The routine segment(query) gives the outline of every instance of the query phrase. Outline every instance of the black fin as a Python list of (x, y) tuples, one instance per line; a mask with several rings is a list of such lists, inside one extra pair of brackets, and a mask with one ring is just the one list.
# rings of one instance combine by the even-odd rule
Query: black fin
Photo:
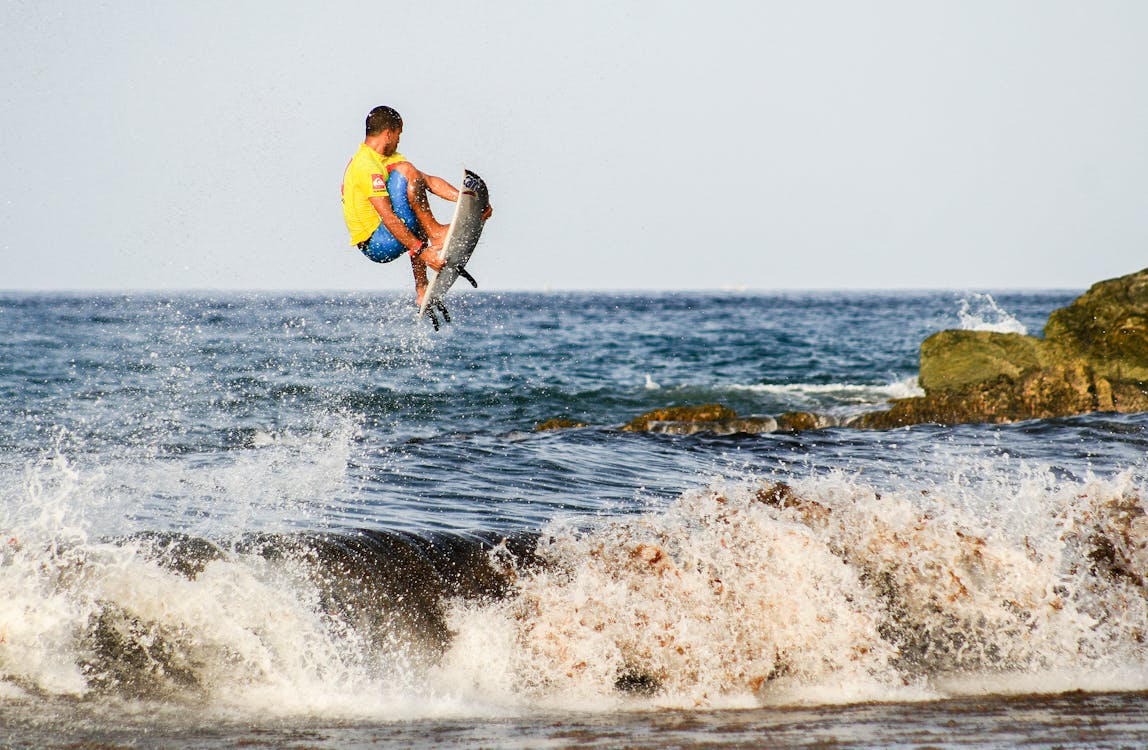
[(460, 276), (468, 281), (474, 288), (478, 288), (478, 284), (474, 277), (469, 274), (466, 270), (464, 266), (459, 266), (456, 270)]
[(441, 313), (443, 317), (445, 323), (451, 323), (451, 318), (447, 309), (442, 301), (438, 299), (434, 304)]
[(440, 331), (440, 324), (437, 317), (432, 309), (428, 307), (426, 314), (429, 319), (430, 320), (435, 331)]

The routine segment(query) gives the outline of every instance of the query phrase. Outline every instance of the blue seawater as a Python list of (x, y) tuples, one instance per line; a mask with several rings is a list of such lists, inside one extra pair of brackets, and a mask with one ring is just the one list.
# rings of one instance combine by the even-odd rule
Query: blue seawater
[[(957, 699), (988, 693), (1148, 690), (1145, 631), (1148, 525), (1142, 522), (1148, 416), (1100, 414), (1008, 425), (917, 426), (887, 432), (833, 428), (747, 435), (629, 433), (618, 427), (651, 408), (718, 402), (747, 417), (809, 410), (843, 419), (916, 392), (919, 343), (932, 332), (965, 324), (1039, 333), (1049, 313), (1078, 293), (1044, 292), (590, 293), (477, 293), (453, 295), (452, 322), (437, 333), (415, 318), (407, 296), (328, 294), (1, 294), (0, 314), (0, 706), (11, 725), (52, 725), (39, 711), (82, 706), (89, 740), (123, 718), (123, 699), (145, 702), (171, 733), (189, 721), (188, 700), (216, 724), (271, 716), (290, 721), (416, 722), (642, 708), (747, 707)], [(587, 426), (539, 432), (534, 426), (557, 416)]]

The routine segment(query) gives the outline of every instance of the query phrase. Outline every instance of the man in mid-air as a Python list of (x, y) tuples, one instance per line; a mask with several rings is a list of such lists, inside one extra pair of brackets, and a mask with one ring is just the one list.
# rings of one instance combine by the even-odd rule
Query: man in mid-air
[[(424, 174), (397, 151), (403, 127), (401, 115), (391, 107), (379, 106), (371, 110), (366, 119), (365, 139), (346, 167), (341, 188), (344, 218), (349, 231), (351, 244), (356, 246), (372, 261), (386, 263), (396, 259), (405, 252), (409, 253), (416, 286), (417, 302), (421, 305), (427, 286), (426, 267), (440, 271), (444, 262), (441, 253), (448, 226), (437, 222), (431, 211), (426, 192), (452, 202), (458, 200), (459, 191), (444, 179)], [(488, 208), (483, 218), (488, 218), (491, 212)]]

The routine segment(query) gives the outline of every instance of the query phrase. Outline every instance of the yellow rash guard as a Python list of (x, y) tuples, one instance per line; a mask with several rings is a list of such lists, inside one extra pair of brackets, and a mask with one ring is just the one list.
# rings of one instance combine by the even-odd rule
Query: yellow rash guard
[(371, 203), (369, 198), (388, 196), (387, 179), (389, 165), (405, 161), (405, 157), (397, 153), (389, 157), (384, 157), (363, 143), (346, 167), (341, 190), (344, 217), (350, 236), (350, 245), (356, 245), (370, 238), (381, 222), (379, 214)]

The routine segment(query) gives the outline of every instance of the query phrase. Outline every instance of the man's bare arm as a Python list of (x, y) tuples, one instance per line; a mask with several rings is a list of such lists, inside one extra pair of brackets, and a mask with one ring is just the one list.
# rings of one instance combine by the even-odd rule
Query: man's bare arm
[[(459, 191), (443, 179), (435, 176), (424, 175), (424, 179), (428, 190), (435, 195), (450, 201), (457, 201), (459, 196)], [(489, 219), (492, 214), (492, 207), (488, 206), (482, 216), (483, 220)]]
[[(392, 235), (397, 240), (412, 253), (417, 252), (422, 246), (422, 242), (405, 224), (394, 212), (389, 196), (376, 196), (368, 198), (372, 205), (378, 213), (383, 224)], [(422, 259), (433, 269), (437, 271), (442, 268), (443, 263), (438, 253), (432, 249), (422, 253)]]
[(424, 178), (428, 191), (439, 197), (452, 202), (457, 202), (459, 195), (459, 191), (447, 181), (439, 177), (424, 174)]

